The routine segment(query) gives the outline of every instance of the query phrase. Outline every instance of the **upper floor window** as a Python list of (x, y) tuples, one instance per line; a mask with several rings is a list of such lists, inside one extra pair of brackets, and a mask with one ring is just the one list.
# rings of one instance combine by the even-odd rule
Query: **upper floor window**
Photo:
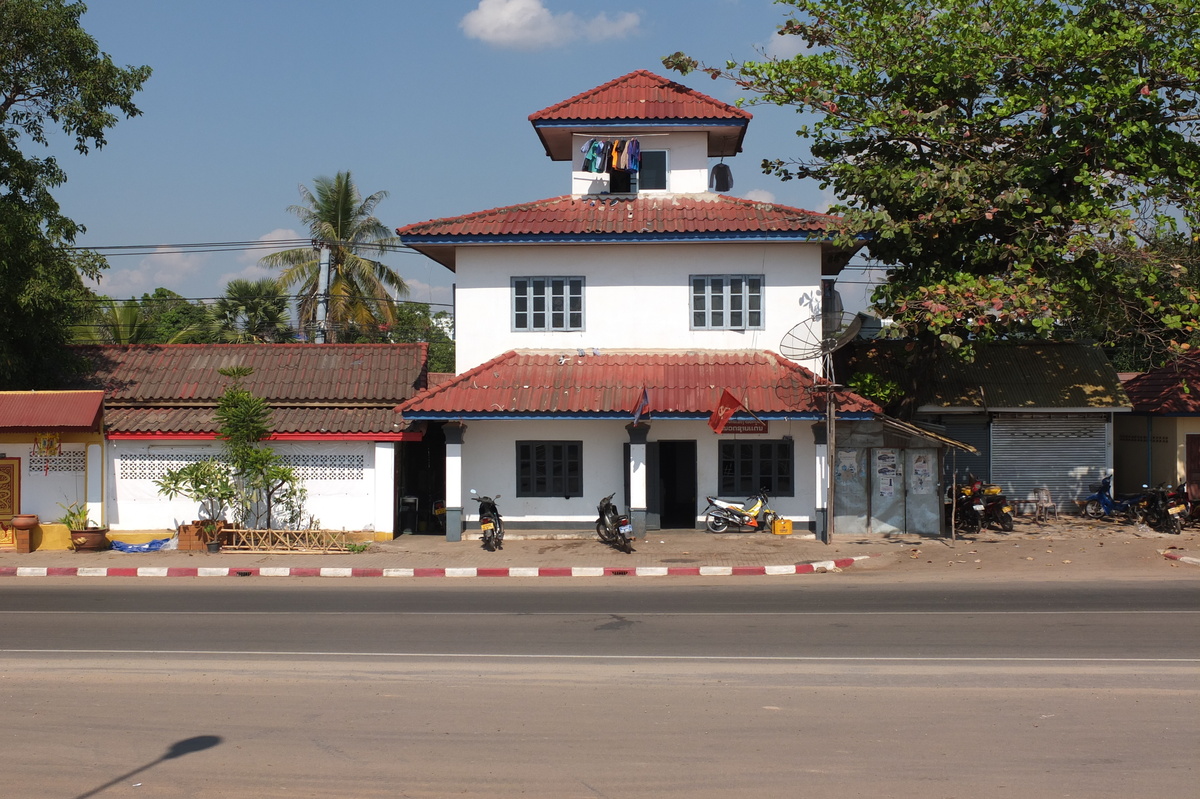
[(692, 308), (692, 329), (731, 330), (763, 329), (763, 287), (764, 279), (762, 275), (692, 275), (691, 280)]
[(667, 150), (642, 150), (640, 154), (639, 167), (636, 172), (612, 171), (609, 176), (610, 181), (609, 188), (610, 193), (636, 193), (640, 191), (665, 191), (667, 187)]
[(583, 329), (583, 293), (584, 279), (580, 277), (513, 277), (512, 327), (516, 331), (574, 331)]

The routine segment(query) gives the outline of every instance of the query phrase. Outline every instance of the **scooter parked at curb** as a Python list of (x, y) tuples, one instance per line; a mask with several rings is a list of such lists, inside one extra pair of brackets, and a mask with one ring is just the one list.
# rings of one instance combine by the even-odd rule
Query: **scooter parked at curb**
[(1142, 493), (1118, 500), (1113, 498), (1111, 492), (1112, 475), (1103, 477), (1102, 482), (1089, 486), (1092, 493), (1084, 499), (1083, 515), (1093, 519), (1107, 518), (1122, 518), (1132, 523), (1136, 523), (1141, 519), (1142, 511), (1147, 502), (1146, 494)]
[(980, 499), (983, 505), (980, 522), (982, 527), (993, 526), (1005, 532), (1012, 532), (1014, 528), (1014, 521), (1012, 513), (1012, 508), (999, 485), (985, 484), (981, 480), (969, 474), (967, 485), (961, 489), (964, 495)]
[(614, 492), (601, 500), (597, 507), (598, 513), (598, 519), (596, 523), (596, 530), (601, 541), (623, 552), (632, 553), (633, 549), (632, 543), (634, 539), (633, 528), (627, 515), (618, 513), (617, 507), (611, 502)]
[(968, 477), (969, 482), (965, 484), (954, 484), (952, 488), (953, 499), (946, 502), (945, 508), (947, 527), (951, 526), (954, 533), (973, 535), (983, 530), (985, 505), (982, 495), (977, 494), (973, 486), (982, 484), (972, 477)]
[(767, 506), (768, 499), (765, 487), (741, 504), (728, 502), (712, 496), (705, 497), (709, 504), (706, 510), (706, 526), (709, 531), (715, 533), (723, 533), (733, 526), (739, 527), (739, 533), (744, 527), (753, 530), (770, 530), (772, 524), (779, 516)]
[[(482, 537), (483, 547), (489, 551), (502, 550), (504, 533), (502, 519), (495, 502), (501, 495), (497, 494), (495, 498), (488, 496), (472, 496), (472, 499), (479, 503), (479, 520)], [(473, 495), (478, 494), (474, 488), (469, 491)]]
[(1183, 520), (1187, 511), (1186, 507), (1182, 504), (1174, 501), (1172, 488), (1169, 484), (1163, 483), (1157, 487), (1146, 491), (1146, 502), (1143, 518), (1146, 524), (1157, 532), (1171, 534), (1178, 534), (1182, 532)]

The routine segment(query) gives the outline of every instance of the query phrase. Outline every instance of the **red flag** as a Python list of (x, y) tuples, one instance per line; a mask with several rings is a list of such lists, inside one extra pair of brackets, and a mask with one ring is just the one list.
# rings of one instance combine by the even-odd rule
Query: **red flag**
[(644, 388), (638, 403), (633, 413), (633, 423), (636, 424), (648, 407), (649, 402), (648, 389)]
[(737, 410), (743, 407), (742, 403), (731, 394), (729, 390), (725, 389), (717, 406), (710, 418), (708, 424), (716, 434), (721, 434), (728, 421)]

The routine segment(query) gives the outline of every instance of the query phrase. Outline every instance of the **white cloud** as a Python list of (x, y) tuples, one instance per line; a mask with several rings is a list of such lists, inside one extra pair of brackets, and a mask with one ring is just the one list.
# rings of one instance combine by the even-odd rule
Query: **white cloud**
[(210, 253), (187, 253), (160, 248), (158, 252), (145, 257), (133, 267), (113, 267), (110, 260), (110, 268), (103, 273), (99, 281), (91, 284), (99, 292), (115, 299), (138, 298), (145, 293), (150, 293), (160, 286), (186, 295), (186, 288), (190, 281), (201, 273), (209, 261)]
[(570, 42), (582, 38), (592, 41), (599, 41), (624, 37), (637, 30), (641, 22), (639, 13), (623, 12), (610, 19), (606, 12), (584, 20), (572, 12), (554, 13), (547, 9), (542, 0), (479, 0), (478, 6), (463, 17), (459, 26), (467, 36), (502, 48), (522, 50), (534, 50), (564, 46)]
[(776, 199), (775, 195), (769, 191), (761, 189), (753, 189), (746, 192), (743, 196), (746, 199), (754, 202), (767, 203), (774, 203)]
[(305, 238), (302, 234), (290, 229), (275, 229), (257, 239), (259, 243), (283, 242), (277, 246), (271, 247), (250, 249), (242, 251), (238, 258), (239, 262), (245, 264), (256, 264), (262, 257), (275, 252), (297, 248), (296, 240)]

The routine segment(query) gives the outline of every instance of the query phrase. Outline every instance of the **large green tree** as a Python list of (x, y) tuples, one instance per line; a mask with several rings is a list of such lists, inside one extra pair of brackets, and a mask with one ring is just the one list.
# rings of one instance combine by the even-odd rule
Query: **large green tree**
[[(375, 209), (388, 194), (382, 190), (363, 199), (348, 170), (333, 177), (317, 177), (312, 190), (301, 185), (302, 204), (290, 206), (288, 210), (297, 216), (307, 228), (314, 242), (326, 245), (330, 252), (330, 272), (326, 321), (327, 341), (342, 340), (349, 326), (372, 327), (393, 322), (391, 300), (407, 297), (408, 288), (403, 278), (392, 268), (377, 259), (399, 242), (391, 230), (374, 216)], [(264, 265), (281, 269), (279, 280), (283, 287), (297, 291), (299, 324), (311, 340), (314, 336), (318, 314), (320, 266), (319, 249), (299, 248), (271, 254), (260, 260)]]
[[(732, 79), (751, 95), (748, 102), (792, 106), (805, 117), (797, 133), (809, 146), (796, 157), (765, 160), (763, 169), (784, 179), (810, 178), (836, 193), (844, 240), (866, 240), (871, 255), (895, 269), (876, 298), (880, 311), (895, 322), (889, 332), (969, 352), (974, 342), (1000, 336), (1050, 336), (1084, 328), (1111, 341), (1138, 336), (1150, 358), (1195, 344), (1200, 306), (1195, 285), (1182, 284), (1170, 252), (1154, 244), (1175, 232), (1190, 240), (1196, 229), (1200, 183), (1200, 58), (1200, 5), (1190, 0), (776, 0), (791, 9), (779, 33), (802, 44), (797, 56), (708, 67), (679, 52), (663, 60), (668, 67)], [(1104, 325), (1093, 323), (1102, 307)]]
[(81, 277), (97, 278), (106, 264), (97, 254), (70, 249), (82, 226), (63, 214), (51, 191), (66, 181), (66, 175), (53, 157), (38, 157), (23, 151), (29, 145), (48, 147), (53, 129), (67, 134), (80, 154), (105, 145), (105, 132), (117, 122), (119, 112), (130, 118), (140, 113), (131, 99), (150, 75), (149, 66), (118, 68), (79, 23), (86, 6), (61, 0), (0, 0), (0, 304), (6, 309), (0, 317), (0, 389), (39, 388), (71, 362), (66, 349), (73, 327), (85, 314), (87, 292)]

